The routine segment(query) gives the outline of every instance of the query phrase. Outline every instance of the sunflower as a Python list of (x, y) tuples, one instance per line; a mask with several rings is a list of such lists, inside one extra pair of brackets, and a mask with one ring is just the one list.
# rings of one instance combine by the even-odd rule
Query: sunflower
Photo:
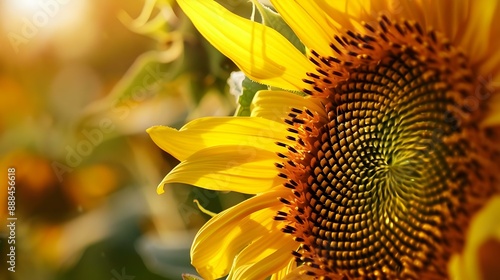
[(249, 199), (216, 215), (199, 231), (192, 248), (192, 263), (205, 279), (215, 279), (229, 274), (228, 279), (335, 279), (446, 279), (455, 276), (447, 271), (450, 259), (459, 257), (464, 250), (468, 229), (475, 214), (497, 193), (500, 182), (500, 95), (497, 87), (500, 83), (500, 40), (497, 27), (500, 23), (500, 4), (495, 1), (389, 1), (379, 0), (353, 1), (307, 1), (273, 0), (272, 5), (305, 46), (303, 53), (281, 34), (268, 26), (235, 15), (213, 0), (178, 0), (179, 5), (206, 39), (229, 58), (252, 80), (269, 86), (269, 90), (259, 91), (254, 98), (251, 117), (202, 118), (191, 122), (179, 130), (158, 126), (148, 130), (155, 143), (181, 161), (158, 186), (160, 194), (167, 183), (178, 182), (213, 190), (234, 191), (255, 195)]

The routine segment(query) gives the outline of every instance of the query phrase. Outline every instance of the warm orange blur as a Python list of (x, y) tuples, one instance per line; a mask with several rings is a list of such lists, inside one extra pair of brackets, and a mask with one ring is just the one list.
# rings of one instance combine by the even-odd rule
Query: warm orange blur
[[(0, 226), (0, 279), (133, 279), (178, 279), (183, 272), (194, 273), (189, 264), (189, 248), (194, 232), (206, 219), (192, 202), (193, 198), (206, 195), (186, 186), (174, 187), (162, 196), (156, 195), (156, 185), (167, 171), (175, 164), (175, 160), (160, 151), (144, 132), (147, 127), (160, 124), (177, 126), (194, 117), (217, 114), (228, 115), (234, 108), (233, 99), (225, 93), (225, 77), (212, 76), (210, 67), (189, 62), (190, 57), (205, 56), (209, 50), (204, 50), (197, 35), (170, 1), (24, 0), (0, 0), (0, 171), (6, 175), (8, 168), (16, 168), (15, 216), (7, 211), (7, 190), (0, 189), (0, 224), (6, 222), (9, 217), (16, 217), (16, 272), (12, 273), (3, 265), (7, 261), (9, 229)], [(192, 95), (193, 82), (199, 91)]]

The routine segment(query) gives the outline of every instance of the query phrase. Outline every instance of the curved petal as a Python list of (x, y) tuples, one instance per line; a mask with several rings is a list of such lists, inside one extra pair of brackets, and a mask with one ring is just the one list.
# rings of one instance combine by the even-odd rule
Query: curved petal
[(284, 37), (276, 31), (261, 24), (240, 17), (232, 13), (216, 2), (211, 0), (178, 0), (178, 3), (204, 37), (221, 52), (234, 61), (243, 72), (254, 81), (289, 90), (301, 90), (306, 86), (302, 81), (306, 73), (315, 71), (314, 65)]
[(479, 82), (483, 85), (483, 81), (490, 82), (489, 87), (491, 92), (497, 92), (500, 87), (500, 52), (497, 50), (500, 49), (500, 38), (499, 42), (494, 45), (496, 49), (493, 48), (489, 51), (485, 61), (481, 61), (477, 66), (479, 79), (484, 80)]
[[(492, 238), (500, 241), (500, 223), (498, 219), (498, 213), (500, 213), (500, 196), (496, 196), (491, 198), (489, 202), (483, 208), (474, 218), (470, 224), (464, 251), (461, 256), (455, 254), (451, 259), (449, 267), (449, 272), (452, 277), (457, 280), (476, 279), (482, 279), (479, 265), (478, 250), (482, 244)], [(483, 279), (494, 279), (493, 274)]]
[(275, 141), (287, 142), (286, 137), (288, 133), (286, 130), (287, 126), (283, 123), (261, 118), (235, 117), (210, 117), (208, 118), (201, 118), (190, 122), (179, 130), (163, 126), (155, 126), (148, 129), (147, 131), (152, 139), (159, 147), (179, 160), (184, 160), (193, 154), (203, 149), (214, 146), (231, 145), (249, 146), (261, 149), (268, 149), (272, 150), (276, 148)]
[[(460, 43), (462, 47), (470, 57), (469, 58), (473, 64), (479, 61), (483, 62), (490, 59), (489, 54), (493, 55), (498, 53), (498, 45), (499, 41), (498, 36), (498, 26), (500, 23), (500, 3), (497, 1), (473, 1), (471, 5), (469, 20), (463, 32), (464, 34)], [(496, 45), (492, 46), (494, 41)]]
[(467, 22), (467, 16), (468, 10), (461, 8), (467, 8), (468, 1), (462, 1), (444, 0), (440, 1), (422, 0), (419, 6), (419, 8), (423, 13), (425, 21), (420, 23), (423, 28), (431, 28), (444, 34), (446, 38), (450, 39), (453, 43), (457, 39), (455, 35), (459, 36), (463, 35), (463, 28), (457, 35), (456, 33), (459, 27), (464, 27)]
[(206, 279), (212, 279), (222, 277), (228, 274), (232, 265), (234, 257), (247, 246), (260, 237), (266, 236), (272, 231), (277, 231), (279, 226), (279, 222), (272, 220), (277, 211), (284, 206), (276, 198), (290, 194), (288, 190), (281, 188), (276, 190), (264, 193), (253, 197), (220, 213), (207, 222), (200, 230), (195, 238), (191, 252), (192, 263), (197, 269), (200, 275)]
[[(482, 55), (474, 53), (469, 53), (472, 63), (476, 62), (476, 65), (480, 78), (487, 80), (492, 80), (492, 84), (491, 86), (496, 88), (498, 93), (498, 89), (500, 86), (500, 52), (498, 51), (500, 48), (500, 38), (498, 30), (498, 26), (500, 25), (500, 3), (498, 3), (494, 8), (494, 13), (490, 21), (482, 20), (478, 28), (482, 28), (479, 34), (476, 34), (476, 37), (471, 37), (471, 41), (475, 39), (476, 43), (482, 42), (482, 47), (487, 48)], [(489, 34), (487, 33), (489, 29)]]
[(303, 266), (296, 267), (292, 270), (288, 272), (285, 277), (280, 280), (311, 280), (318, 279), (314, 276), (310, 276), (306, 274), (308, 270), (307, 267), (302, 265)]
[(482, 125), (485, 127), (500, 126), (500, 105), (495, 107), (497, 107), (497, 109), (495, 110), (489, 115), (487, 117), (483, 122)]
[(488, 115), (486, 115), (485, 119), (481, 122), (481, 126), (483, 127), (487, 127), (500, 126), (500, 94), (496, 94), (498, 95), (494, 96), (492, 101), (490, 102), (491, 104)]
[(334, 33), (330, 25), (324, 12), (317, 5), (314, 1), (287, 0), (285, 1), (273, 0), (272, 4), (287, 23), (294, 31), (307, 48), (312, 49), (325, 56), (333, 54), (333, 52), (329, 45), (332, 41)]
[(226, 280), (251, 279), (265, 279), (274, 273), (286, 266), (294, 258), (291, 253), (294, 250), (298, 247), (297, 243), (289, 236), (284, 235), (281, 231), (277, 231), (269, 236), (263, 236), (248, 246), (237, 255), (233, 264), (233, 269)]
[(326, 117), (324, 106), (321, 103), (322, 99), (314, 97), (303, 97), (293, 93), (282, 91), (270, 91), (265, 90), (257, 92), (253, 100), (251, 117), (260, 117), (279, 122), (283, 122), (290, 112), (291, 108), (303, 109), (306, 108), (314, 112), (318, 112), (322, 116)]
[(164, 192), (163, 188), (166, 183), (181, 183), (188, 184), (207, 189), (223, 191), (233, 191), (250, 194), (254, 194), (267, 191), (276, 186), (284, 183), (284, 179), (278, 176), (279, 170), (274, 164), (279, 160), (275, 152), (244, 145), (245, 146), (217, 146), (204, 149), (192, 155), (178, 165), (167, 174), (158, 187), (156, 191), (160, 194)]
[[(390, 18), (397, 18), (400, 20), (412, 20), (419, 23), (426, 31), (426, 27), (427, 28), (425, 12), (423, 10), (423, 6), (422, 1), (391, 1), (386, 3), (385, 11)], [(375, 0), (371, 2), (381, 2)], [(385, 9), (381, 7), (382, 11)]]
[(296, 268), (296, 260), (294, 259), (292, 259), (287, 265), (275, 273), (271, 276), (270, 280), (281, 280), (283, 279), (291, 272)]
[(370, 14), (374, 13), (378, 16), (378, 12), (386, 11), (386, 1), (354, 0), (340, 0), (336, 1), (320, 0), (316, 0), (318, 7), (325, 12), (328, 21), (330, 25), (344, 30), (350, 30), (354, 31), (360, 29), (362, 19), (363, 20), (367, 21), (371, 20)]
[[(489, 106), (487, 115), (481, 123), (481, 127), (485, 127), (500, 126), (500, 73), (497, 73), (493, 78), (489, 78), (480, 80), (480, 84), (485, 87), (485, 94), (484, 98)], [(484, 78), (481, 75), (480, 78)], [(480, 96), (481, 98), (484, 96)]]

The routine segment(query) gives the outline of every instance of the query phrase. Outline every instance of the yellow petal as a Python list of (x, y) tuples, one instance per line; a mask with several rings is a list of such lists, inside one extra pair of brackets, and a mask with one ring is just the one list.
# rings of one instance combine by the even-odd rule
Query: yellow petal
[(276, 231), (261, 237), (248, 246), (237, 255), (234, 261), (233, 268), (228, 276), (227, 280), (250, 279), (264, 279), (286, 266), (294, 258), (291, 252), (297, 249), (298, 245), (289, 235), (285, 235), (280, 231)]
[(307, 48), (312, 49), (325, 56), (334, 54), (329, 45), (333, 38), (334, 31), (330, 25), (325, 14), (315, 2), (316, 1), (307, 1), (293, 0), (279, 1), (275, 0), (270, 2), (272, 2), (274, 7), (279, 13), (285, 21), (294, 31)]
[[(467, 1), (462, 1), (444, 0), (440, 1), (426, 0), (422, 0), (418, 10), (423, 10), (424, 21), (419, 21), (420, 25), (425, 29), (431, 28), (444, 34), (446, 38), (451, 40), (454, 42), (455, 37), (454, 35), (457, 28), (467, 22), (466, 18), (462, 18), (459, 16), (465, 16), (459, 8), (467, 5)], [(459, 33), (463, 34), (463, 30)]]
[(490, 103), (489, 112), (488, 114), (482, 122), (480, 126), (487, 127), (500, 126), (500, 94), (497, 92), (498, 93), (494, 96), (490, 97), (491, 99)]
[(253, 80), (261, 83), (289, 90), (302, 90), (305, 86), (302, 80), (307, 72), (315, 71), (313, 64), (285, 38), (275, 30), (258, 23), (240, 17), (232, 13), (214, 1), (210, 0), (177, 0), (180, 6), (203, 36), (214, 46), (233, 61), (245, 74)]
[(493, 111), (493, 113), (487, 117), (483, 123), (483, 124), (485, 127), (496, 126), (500, 126), (500, 106), (496, 106), (499, 108), (495, 110), (497, 111)]
[[(490, 94), (493, 96), (499, 94), (500, 86), (500, 52), (498, 51), (500, 48), (500, 36), (498, 36), (498, 29), (493, 28), (489, 37), (489, 42), (484, 44), (488, 44), (488, 50), (485, 52), (484, 57), (477, 57), (473, 54), (469, 54), (473, 58), (479, 61), (473, 66), (477, 67), (478, 73), (478, 79), (480, 83), (480, 86), (485, 86), (488, 94)], [(500, 26), (500, 5), (498, 5), (498, 10), (494, 18), (495, 22), (491, 22), (496, 26)], [(484, 39), (477, 36), (476, 40), (481, 41)]]
[(275, 164), (279, 159), (273, 150), (265, 150), (245, 145), (239, 146), (219, 146), (207, 148), (193, 154), (170, 171), (157, 188), (157, 192), (161, 194), (164, 192), (163, 188), (166, 183), (181, 183), (188, 184), (211, 190), (228, 191), (233, 191), (250, 194), (254, 194), (267, 191), (274, 187), (284, 183), (284, 179), (278, 176), (279, 171)]
[(163, 126), (155, 126), (148, 129), (147, 131), (154, 142), (162, 149), (181, 161), (187, 158), (198, 151), (209, 147), (225, 145), (231, 145), (250, 146), (262, 149), (274, 149), (276, 141), (286, 142), (287, 131), (284, 123), (272, 121), (260, 118), (236, 117), (211, 117), (207, 118), (201, 118), (190, 122), (179, 130)]
[[(492, 40), (496, 40), (498, 42), (498, 27), (500, 23), (500, 3), (496, 1), (483, 0), (485, 1), (472, 1), (471, 9), (470, 10), (468, 23), (465, 30), (462, 31), (464, 35), (460, 44), (465, 50), (473, 64), (477, 61), (485, 61), (489, 59), (488, 54), (491, 54), (488, 51)], [(498, 46), (491, 51), (494, 53), (498, 52)]]
[[(394, 20), (398, 19), (401, 20), (412, 20), (419, 23), (425, 31), (427, 27), (425, 19), (426, 18), (425, 13), (428, 11), (422, 11), (428, 6), (423, 7), (422, 1), (391, 1), (385, 2), (384, 0), (384, 7), (378, 7), (377, 11), (382, 11), (390, 18)], [(378, 15), (377, 13), (372, 13), (375, 20)], [(375, 4), (382, 1), (373, 0), (372, 2)]]
[(317, 6), (327, 14), (327, 20), (331, 25), (344, 30), (353, 30), (351, 31), (361, 30), (361, 21), (363, 20), (368, 21), (372, 19), (371, 14), (377, 14), (383, 11), (387, 11), (387, 6), (385, 1), (355, 0), (339, 0), (335, 1), (321, 0), (317, 0)]
[(271, 276), (270, 280), (280, 280), (284, 279), (287, 274), (290, 272), (288, 271), (292, 271), (294, 267), (295, 261), (293, 258), (288, 264), (288, 265), (284, 267), (275, 273)]
[(494, 94), (498, 94), (500, 87), (500, 52), (497, 51), (500, 47), (500, 39), (496, 39), (499, 41), (493, 45), (497, 48), (491, 48), (486, 57), (486, 61), (480, 61), (477, 66), (478, 70), (478, 79), (481, 86), (486, 86), (489, 93)]
[(317, 279), (316, 277), (307, 275), (306, 276), (307, 270), (308, 272), (307, 267), (302, 265), (302, 266), (297, 267), (290, 271), (289, 272), (284, 278), (280, 279), (281, 280), (312, 280)]
[(247, 246), (260, 237), (268, 235), (270, 231), (278, 231), (281, 224), (273, 219), (277, 211), (284, 206), (276, 198), (288, 195), (289, 191), (283, 188), (268, 192), (256, 196), (249, 199), (220, 213), (207, 222), (200, 230), (195, 238), (191, 252), (192, 263), (202, 277), (208, 280), (225, 276), (230, 270), (235, 256)]
[(481, 95), (476, 96), (484, 102), (488, 102), (488, 112), (484, 120), (482, 121), (481, 126), (484, 127), (500, 126), (500, 73), (498, 73), (494, 76), (485, 76), (488, 78), (484, 78), (484, 76), (479, 77), (479, 83), (483, 88)]
[(252, 108), (251, 117), (260, 117), (280, 122), (287, 118), (291, 108), (303, 109), (307, 108), (313, 112), (318, 112), (322, 117), (326, 117), (324, 106), (321, 103), (323, 99), (311, 97), (303, 97), (289, 92), (279, 91), (269, 91), (265, 90), (263, 91), (259, 91), (255, 96), (252, 103)]
[[(451, 260), (449, 266), (449, 272), (453, 279), (456, 280), (481, 279), (481, 275), (478, 257), (478, 250), (482, 244), (492, 238), (500, 241), (500, 222), (498, 218), (498, 213), (500, 213), (500, 196), (496, 196), (491, 198), (489, 202), (483, 208), (474, 218), (470, 224), (464, 251), (462, 255), (454, 255)], [(486, 278), (490, 280), (494, 278)]]

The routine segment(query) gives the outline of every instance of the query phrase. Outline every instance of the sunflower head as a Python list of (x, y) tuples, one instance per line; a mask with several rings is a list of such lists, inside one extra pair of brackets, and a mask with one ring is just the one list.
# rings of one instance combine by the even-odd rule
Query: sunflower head
[(302, 90), (315, 98), (321, 98), (324, 108), (322, 112), (312, 112), (308, 109), (292, 108), (285, 122), (296, 135), (283, 164), (279, 165), (288, 181), (285, 185), (293, 190), (294, 198), (284, 203), (291, 205), (289, 213), (279, 213), (277, 219), (292, 222), (284, 231), (292, 234), (302, 245), (296, 254), (297, 260), (313, 268), (309, 274), (323, 274), (314, 270), (344, 274), (350, 277), (378, 277), (382, 275), (398, 278), (418, 278), (425, 274), (446, 276), (446, 262), (452, 253), (460, 251), (463, 244), (462, 229), (467, 227), (470, 216), (494, 193), (498, 177), (493, 167), (498, 165), (499, 150), (491, 131), (478, 128), (477, 123), (484, 119), (485, 103), (474, 108), (467, 102), (477, 95), (484, 96), (486, 92), (474, 92), (478, 85), (466, 55), (455, 47), (441, 34), (433, 30), (424, 32), (419, 24), (405, 21), (396, 24), (381, 14), (376, 27), (365, 23), (363, 34), (348, 30), (342, 35), (336, 35), (330, 46), (337, 56), (323, 56), (311, 49), (309, 59), (318, 68), (302, 81), (313, 86)]
[[(275, 279), (305, 277), (317, 279), (449, 279), (448, 263), (452, 256), (463, 252), (466, 232), (473, 217), (493, 195), (498, 194), (500, 157), (500, 114), (493, 109), (500, 105), (496, 84), (500, 79), (500, 56), (496, 51), (500, 41), (492, 38), (495, 23), (500, 13), (500, 6), (484, 0), (466, 4), (448, 1), (403, 1), (395, 9), (392, 1), (272, 1), (274, 8), (306, 47), (304, 54), (272, 27), (236, 16), (215, 2), (178, 0), (180, 5), (203, 35), (217, 48), (233, 60), (250, 79), (271, 86), (254, 96), (251, 118), (214, 119), (197, 121), (178, 131), (166, 128), (151, 130), (157, 143), (182, 161), (161, 183), (184, 182), (207, 188), (252, 193), (256, 196), (216, 216), (201, 230), (193, 248), (193, 262), (203, 276), (210, 278), (229, 274), (230, 279), (259, 279), (272, 275)], [(220, 269), (206, 258), (210, 241), (230, 250), (227, 256), (219, 256)], [(161, 138), (183, 137), (203, 143), (196, 148), (168, 143)], [(236, 247), (214, 241), (218, 233), (229, 233)], [(179, 151), (179, 145), (186, 148), (191, 152)], [(219, 180), (222, 173), (228, 180)]]

